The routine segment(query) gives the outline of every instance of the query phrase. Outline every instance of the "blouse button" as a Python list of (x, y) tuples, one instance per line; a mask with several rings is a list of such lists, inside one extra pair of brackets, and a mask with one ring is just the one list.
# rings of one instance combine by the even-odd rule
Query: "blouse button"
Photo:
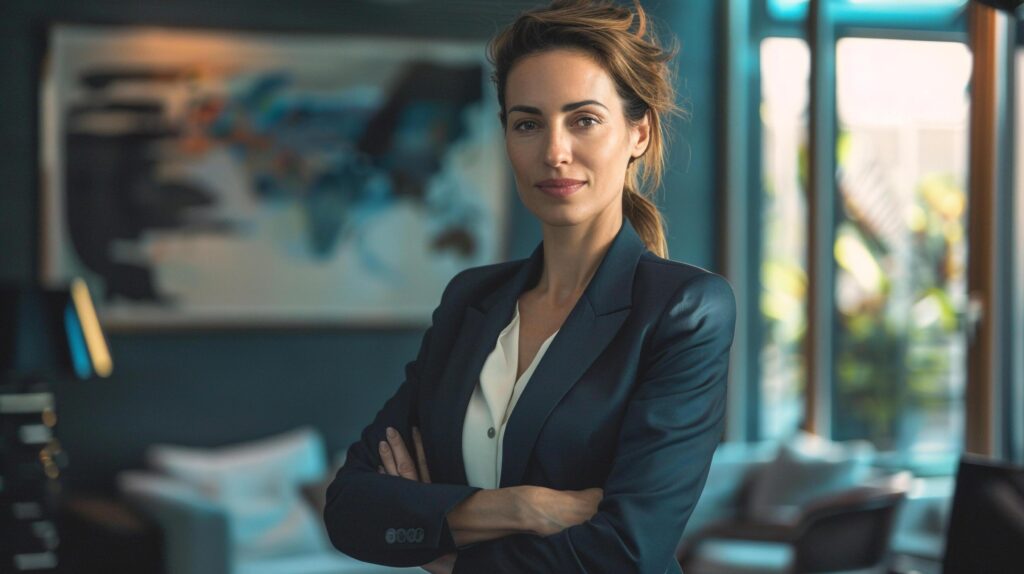
[(487, 434), (488, 438), (494, 438), (494, 437), (496, 433), (494, 427), (490, 427), (487, 431)]

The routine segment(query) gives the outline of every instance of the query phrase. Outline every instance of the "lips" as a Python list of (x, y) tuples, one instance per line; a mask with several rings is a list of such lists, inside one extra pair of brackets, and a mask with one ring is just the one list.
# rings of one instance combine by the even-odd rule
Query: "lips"
[(587, 183), (583, 180), (567, 179), (550, 179), (539, 182), (535, 185), (539, 190), (548, 195), (561, 198), (566, 197), (574, 193)]

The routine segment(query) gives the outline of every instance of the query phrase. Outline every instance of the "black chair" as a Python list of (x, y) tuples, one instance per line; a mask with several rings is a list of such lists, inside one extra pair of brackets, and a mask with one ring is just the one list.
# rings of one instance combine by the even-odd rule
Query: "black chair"
[[(906, 487), (892, 485), (858, 487), (816, 499), (803, 507), (794, 521), (786, 523), (727, 521), (710, 525), (696, 534), (677, 552), (677, 558), (687, 574), (702, 574), (709, 571), (721, 572), (738, 570), (725, 564), (710, 566), (701, 554), (701, 546), (712, 540), (735, 540), (772, 543), (789, 546), (792, 558), (789, 563), (773, 571), (795, 574), (810, 574), (873, 568), (884, 569), (889, 561), (889, 546), (895, 515), (906, 494)], [(771, 566), (763, 565), (756, 572), (772, 572)]]

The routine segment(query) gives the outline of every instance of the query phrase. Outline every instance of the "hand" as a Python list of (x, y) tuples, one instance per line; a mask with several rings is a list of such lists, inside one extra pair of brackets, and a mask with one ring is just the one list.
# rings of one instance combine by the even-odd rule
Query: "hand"
[(422, 566), (423, 569), (431, 574), (451, 574), (454, 568), (457, 553), (450, 553), (439, 558), (428, 564)]
[(387, 440), (379, 443), (378, 447), (382, 465), (378, 467), (378, 472), (382, 474), (388, 474), (426, 483), (431, 483), (421, 436), (417, 427), (412, 428), (416, 457), (414, 461), (400, 434), (393, 427), (386, 427)]
[[(388, 427), (386, 431), (387, 441), (381, 441), (378, 446), (382, 464), (378, 468), (379, 473), (397, 476), (426, 483), (431, 482), (421, 436), (417, 427), (412, 428), (416, 458), (415, 463), (400, 434), (393, 427)], [(457, 553), (450, 553), (436, 559), (421, 567), (431, 574), (451, 574), (457, 557)]]
[(603, 488), (592, 488), (580, 491), (562, 491), (541, 487), (534, 487), (529, 492), (525, 510), (532, 531), (539, 536), (548, 536), (587, 521), (597, 513), (598, 506), (603, 497)]

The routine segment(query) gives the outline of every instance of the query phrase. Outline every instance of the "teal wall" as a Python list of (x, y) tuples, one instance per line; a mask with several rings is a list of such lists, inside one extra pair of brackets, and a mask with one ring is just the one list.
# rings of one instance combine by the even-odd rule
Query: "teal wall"
[[(109, 336), (116, 372), (109, 380), (58, 383), (58, 434), (71, 459), (65, 484), (76, 489), (109, 490), (116, 469), (141, 466), (145, 445), (155, 442), (201, 445), (218, 445), (263, 436), (309, 423), (324, 432), (331, 453), (347, 446), (401, 382), (404, 365), (417, 351), (422, 331), (377, 329), (287, 330), (262, 329), (119, 334)], [(359, 0), (330, 2), (257, 0), (212, 2), (192, 0), (98, 0), (76, 3), (53, 0), (5, 1), (0, 26), (0, 195), (0, 280), (26, 281), (36, 275), (38, 217), (37, 132), (37, 87), (48, 22), (141, 23), (173, 26), (313, 31), (432, 38), (484, 39), (531, 2), (502, 0), (439, 0), (388, 4)], [(664, 191), (658, 199), (669, 223), (669, 245), (672, 257), (714, 269), (717, 257), (717, 153), (718, 3), (705, 0), (646, 1), (647, 7), (682, 38), (679, 83), (693, 113), (689, 122), (677, 124)], [(528, 255), (539, 240), (539, 227), (514, 196), (509, 198), (512, 216), (507, 248), (512, 259)]]

